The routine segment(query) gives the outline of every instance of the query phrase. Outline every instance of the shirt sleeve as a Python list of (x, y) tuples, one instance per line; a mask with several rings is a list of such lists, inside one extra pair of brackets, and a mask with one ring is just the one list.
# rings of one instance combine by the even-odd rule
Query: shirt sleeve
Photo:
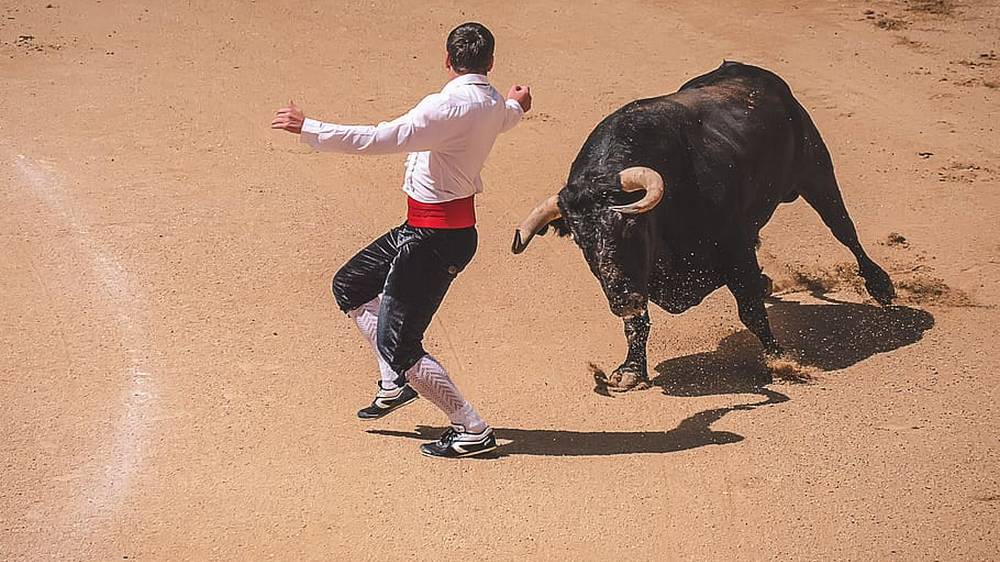
[(521, 106), (516, 100), (508, 99), (505, 103), (506, 110), (503, 125), (500, 132), (505, 132), (509, 130), (519, 123), (523, 116), (524, 112)]
[(323, 151), (360, 154), (385, 154), (433, 150), (438, 149), (448, 137), (449, 123), (447, 109), (440, 98), (434, 94), (424, 99), (414, 108), (402, 116), (389, 122), (382, 122), (377, 125), (339, 125), (306, 118), (303, 124), (300, 140), (318, 150)]

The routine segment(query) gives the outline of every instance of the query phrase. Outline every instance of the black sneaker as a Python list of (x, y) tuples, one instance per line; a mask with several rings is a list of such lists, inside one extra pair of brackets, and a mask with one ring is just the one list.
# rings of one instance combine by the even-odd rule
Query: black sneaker
[(498, 446), (492, 429), (488, 427), (481, 432), (477, 433), (468, 433), (462, 425), (453, 425), (443, 433), (438, 441), (421, 445), (421, 453), (427, 456), (442, 458), (459, 458), (480, 455), (495, 450)]
[(379, 383), (379, 389), (374, 400), (369, 406), (358, 411), (357, 416), (363, 420), (374, 420), (385, 416), (397, 409), (416, 400), (420, 396), (407, 384), (392, 390), (384, 390)]

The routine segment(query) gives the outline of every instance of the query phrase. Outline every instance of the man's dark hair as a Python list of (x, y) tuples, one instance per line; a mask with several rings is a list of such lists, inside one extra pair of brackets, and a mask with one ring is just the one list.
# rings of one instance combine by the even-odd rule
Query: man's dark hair
[(450, 32), (447, 39), (447, 50), (450, 57), (453, 70), (459, 73), (466, 73), (485, 74), (489, 69), (494, 52), (495, 40), (493, 34), (482, 24), (475, 22), (469, 22), (460, 25)]

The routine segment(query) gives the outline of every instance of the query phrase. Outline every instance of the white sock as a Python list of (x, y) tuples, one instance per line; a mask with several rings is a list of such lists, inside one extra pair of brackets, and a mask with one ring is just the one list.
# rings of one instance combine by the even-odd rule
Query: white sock
[(380, 373), (380, 384), (383, 389), (390, 390), (397, 388), (396, 382), (397, 376), (379, 352), (376, 343), (378, 320), (378, 314), (380, 307), (380, 296), (376, 296), (374, 299), (358, 308), (347, 313), (353, 319), (362, 335), (370, 344), (378, 362)]
[(405, 373), (408, 384), (422, 396), (429, 400), (447, 415), (451, 423), (463, 426), (467, 432), (478, 433), (485, 430), (488, 426), (471, 404), (466, 401), (441, 365), (431, 355), (426, 355)]

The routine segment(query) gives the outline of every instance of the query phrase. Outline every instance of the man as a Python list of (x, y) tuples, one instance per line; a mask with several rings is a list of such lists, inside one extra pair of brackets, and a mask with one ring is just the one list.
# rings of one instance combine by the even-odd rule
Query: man
[(422, 348), (423, 335), (453, 280), (471, 261), (477, 248), (474, 197), (483, 190), (480, 172), (497, 136), (516, 125), (531, 105), (530, 88), (514, 85), (505, 100), (489, 83), (486, 74), (493, 69), (494, 36), (480, 23), (465, 23), (452, 30), (447, 39), (445, 65), (451, 79), (439, 93), (429, 95), (402, 117), (373, 126), (346, 126), (309, 119), (292, 103), (277, 112), (271, 127), (299, 134), (302, 141), (319, 150), (358, 154), (408, 153), (403, 188), (408, 197), (407, 221), (380, 237), (348, 261), (333, 278), (333, 292), (339, 307), (351, 317), (374, 350), (380, 371), (379, 388), (371, 405), (357, 412), (362, 420), (378, 419), (423, 395), (447, 415), (452, 425), (437, 441), (420, 446), (423, 454), (435, 457), (454, 458), (484, 454), (497, 448), (493, 432), (471, 404), (467, 402), (439, 362)]

